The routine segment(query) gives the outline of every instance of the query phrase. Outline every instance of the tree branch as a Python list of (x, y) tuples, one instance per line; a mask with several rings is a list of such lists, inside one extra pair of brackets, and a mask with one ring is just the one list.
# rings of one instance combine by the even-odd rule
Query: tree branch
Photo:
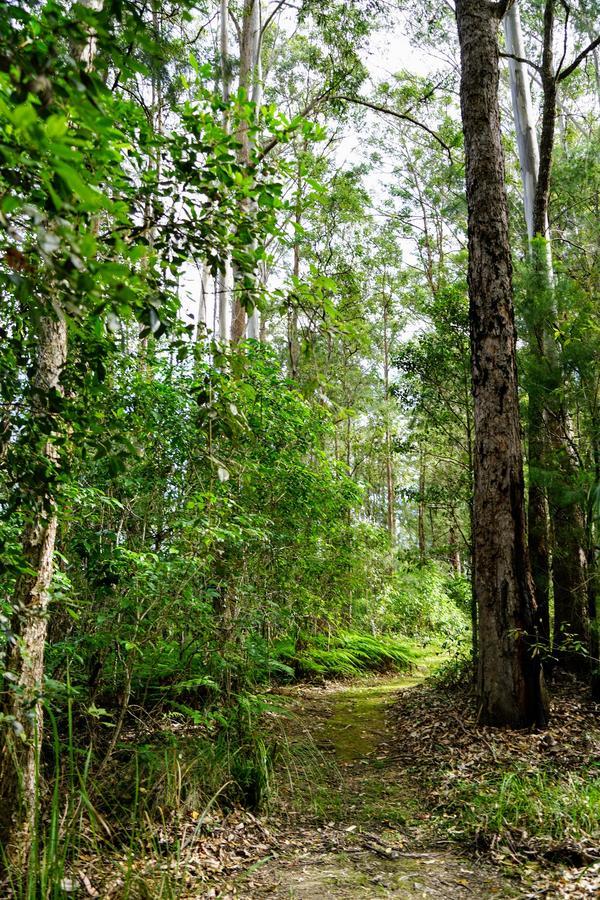
[(279, 11), (287, 4), (287, 0), (279, 0), (276, 6), (266, 18), (261, 28), (260, 33), (261, 39), (264, 34), (271, 23)]
[[(285, 129), (280, 135), (275, 135), (262, 145), (257, 155), (257, 161), (260, 162), (276, 147), (287, 134), (294, 130), (294, 126), (290, 125), (289, 129)], [(323, 100), (330, 94), (330, 90), (326, 90), (321, 94), (312, 99), (303, 109), (294, 116), (294, 119), (300, 118), (304, 118), (317, 107), (319, 103)]]
[(570, 76), (587, 56), (595, 50), (600, 44), (600, 35), (598, 35), (573, 61), (570, 65), (565, 68), (562, 72), (557, 73), (557, 81), (559, 82)]
[(514, 54), (501, 51), (499, 55), (502, 58), (511, 59), (520, 63), (526, 64), (532, 68), (539, 73), (541, 73), (541, 67), (536, 63), (528, 59), (521, 57), (517, 56)]
[(241, 42), (242, 33), (240, 24), (237, 18), (233, 12), (229, 8), (228, 10), (229, 19), (230, 18), (234, 25), (237, 36), (239, 42)]
[(570, 6), (563, 0), (561, 4), (565, 10), (565, 17), (563, 35), (563, 53), (556, 71), (556, 78), (559, 75), (566, 57), (568, 41), (568, 26), (570, 14)]
[(386, 107), (373, 103), (362, 98), (352, 97), (345, 95), (337, 95), (331, 99), (339, 100), (363, 106), (377, 112), (383, 113), (404, 121), (406, 121), (425, 131), (437, 141), (447, 153), (451, 164), (453, 161), (450, 148), (436, 132), (423, 123), (416, 119), (406, 113), (401, 113)]

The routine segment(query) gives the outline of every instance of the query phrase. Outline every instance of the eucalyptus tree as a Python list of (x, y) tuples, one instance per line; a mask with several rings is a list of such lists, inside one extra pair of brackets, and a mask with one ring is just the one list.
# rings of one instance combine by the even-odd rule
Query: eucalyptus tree
[(466, 161), (466, 190), (468, 210), (469, 288), (474, 415), (474, 489), (473, 512), (474, 585), (478, 603), (479, 621), (478, 683), (483, 721), (520, 727), (546, 721), (547, 711), (541, 667), (533, 646), (536, 636), (536, 606), (526, 536), (523, 466), (518, 398), (511, 256), (498, 97), (499, 71), (499, 26), (510, 2), (482, 4), (477, 0), (457, 0), (456, 15), (461, 57), (461, 105)]
[[(561, 393), (562, 377), (559, 346), (555, 337), (557, 309), (549, 220), (549, 202), (559, 86), (571, 76), (600, 42), (599, 34), (578, 50), (571, 63), (566, 60), (566, 42), (570, 8), (566, 6), (564, 51), (558, 65), (554, 60), (555, 26), (555, 1), (546, 0), (539, 30), (542, 40), (542, 56), (540, 65), (526, 59), (518, 4), (513, 4), (504, 18), (514, 117), (523, 187), (525, 215), (533, 269), (526, 312), (529, 337), (530, 376), (528, 380), (529, 406), (529, 543), (543, 636), (549, 638), (549, 590), (551, 569), (554, 601), (554, 650), (571, 666), (586, 665), (585, 655), (570, 652), (564, 648), (565, 633), (585, 648), (589, 643), (588, 580), (584, 508), (579, 487), (579, 467), (574, 450), (571, 417)], [(542, 122), (539, 146), (530, 94), (528, 73), (531, 69), (538, 73), (542, 90)], [(544, 480), (547, 486), (551, 528), (549, 532), (544, 492)]]
[[(354, 0), (350, 3), (335, 2), (326, 8), (312, 0), (304, 0), (291, 16), (286, 4), (275, 0), (264, 5), (258, 0), (246, 0), (241, 4), (221, 3), (221, 61), (223, 76), (231, 81), (231, 74), (235, 69), (230, 50), (231, 25), (223, 26), (228, 12), (238, 39), (237, 95), (245, 97), (252, 102), (251, 116), (240, 115), (234, 126), (239, 145), (238, 161), (252, 180), (256, 164), (268, 156), (277, 154), (295, 132), (302, 132), (302, 125), (307, 117), (316, 118), (327, 113), (340, 91), (355, 90), (366, 76), (366, 70), (360, 59), (359, 53), (383, 6), (378, 0)], [(242, 278), (237, 277), (233, 288), (231, 338), (235, 343), (243, 338), (249, 327), (251, 337), (258, 337), (257, 316), (252, 311), (254, 305)], [(265, 117), (268, 107), (262, 108), (263, 99), (276, 101), (287, 114), (279, 113), (276, 133), (264, 134)], [(278, 74), (291, 68), (302, 68), (303, 62), (307, 71), (295, 84), (277, 81)], [(225, 296), (229, 289), (226, 285), (220, 295)]]

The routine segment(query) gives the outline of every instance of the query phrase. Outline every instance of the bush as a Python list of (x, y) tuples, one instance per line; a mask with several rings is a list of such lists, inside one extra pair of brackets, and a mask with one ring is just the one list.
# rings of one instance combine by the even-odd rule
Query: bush
[(456, 647), (452, 656), (443, 662), (433, 675), (433, 680), (441, 687), (445, 689), (470, 686), (473, 682), (474, 674), (473, 654), (471, 646), (467, 646), (463, 644)]
[(379, 617), (382, 626), (385, 631), (405, 634), (418, 640), (430, 641), (434, 638), (445, 640), (461, 641), (468, 635), (470, 626), (470, 583), (466, 578), (452, 574), (439, 563), (432, 561), (422, 566), (405, 564), (400, 567)]

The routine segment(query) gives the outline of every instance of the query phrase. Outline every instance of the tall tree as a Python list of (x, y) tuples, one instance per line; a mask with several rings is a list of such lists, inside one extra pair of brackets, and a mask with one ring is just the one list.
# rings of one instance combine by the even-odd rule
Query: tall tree
[[(12, 639), (5, 665), (13, 679), (12, 689), (5, 693), (2, 714), (17, 727), (5, 730), (0, 759), (0, 796), (2, 800), (0, 818), (0, 843), (5, 849), (7, 858), (19, 868), (26, 865), (33, 838), (39, 793), (39, 759), (43, 728), (42, 692), (48, 616), (49, 593), (54, 571), (55, 548), (58, 524), (55, 497), (55, 484), (60, 464), (60, 445), (65, 439), (56, 429), (56, 402), (62, 391), (61, 380), (68, 356), (68, 339), (66, 313), (59, 302), (55, 311), (43, 313), (39, 324), (35, 367), (32, 379), (31, 404), (32, 433), (42, 437), (40, 475), (36, 495), (30, 504), (22, 537), (24, 568), (16, 581), (13, 599)], [(82, 68), (92, 68), (97, 47), (93, 28), (83, 28), (84, 39), (75, 46), (75, 55)], [(95, 12), (102, 10), (103, 0), (80, 0), (81, 6)]]
[[(541, 637), (548, 643), (550, 638), (550, 536), (546, 494), (542, 481), (542, 471), (544, 464), (544, 401), (538, 386), (537, 372), (532, 372), (528, 392), (528, 470), (529, 474), (528, 497), (528, 539), (531, 565), (538, 607)], [(523, 190), (523, 201), (530, 252), (533, 252), (533, 242), (536, 232), (534, 224), (539, 165), (539, 149), (529, 83), (529, 75), (523, 42), (519, 4), (515, 2), (504, 17), (504, 25), (514, 120)], [(529, 347), (532, 360), (540, 357), (543, 339), (529, 314)], [(547, 233), (547, 221), (542, 234)]]
[[(574, 453), (570, 415), (563, 396), (560, 352), (555, 336), (557, 314), (549, 219), (549, 204), (552, 160), (555, 138), (559, 84), (573, 72), (600, 41), (596, 37), (566, 66), (564, 55), (558, 67), (554, 62), (555, 0), (546, 0), (543, 11), (541, 64), (538, 68), (542, 89), (542, 124), (539, 149), (532, 110), (518, 5), (514, 3), (504, 18), (514, 116), (523, 188), (525, 213), (533, 273), (529, 289), (526, 313), (529, 335), (530, 376), (528, 380), (529, 408), (529, 544), (542, 632), (545, 638), (549, 637), (550, 554), (554, 603), (554, 644), (562, 662), (576, 668), (586, 665), (585, 656), (570, 649), (570, 641), (565, 643), (565, 633), (586, 649), (589, 643), (588, 582), (584, 511), (578, 484), (578, 464)], [(548, 516), (543, 481), (547, 482), (551, 530), (548, 529)], [(565, 29), (570, 17), (567, 8)]]
[(535, 633), (536, 606), (526, 538), (523, 470), (517, 385), (516, 348), (512, 285), (512, 269), (498, 95), (499, 71), (498, 29), (508, 3), (482, 3), (478, 0), (457, 0), (456, 13), (461, 59), (461, 107), (466, 159), (466, 187), (468, 211), (469, 287), (475, 442), (474, 455), (474, 579), (479, 612), (479, 645), (478, 678), (482, 720), (516, 727), (546, 722), (547, 712), (541, 668), (531, 646)]

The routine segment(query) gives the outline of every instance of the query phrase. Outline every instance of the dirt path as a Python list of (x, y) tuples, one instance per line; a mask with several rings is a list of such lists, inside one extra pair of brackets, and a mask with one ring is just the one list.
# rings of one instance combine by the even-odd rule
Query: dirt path
[(274, 815), (281, 850), (253, 867), (236, 886), (236, 897), (305, 900), (328, 898), (431, 898), (443, 900), (525, 896), (490, 867), (466, 857), (436, 835), (422, 801), (422, 790), (412, 773), (401, 770), (394, 761), (393, 735), (388, 731), (386, 714), (396, 692), (421, 682), (422, 676), (372, 680), (359, 685), (293, 688), (285, 695), (292, 714), (286, 721), (283, 738), (289, 744), (285, 755), (289, 792)]

